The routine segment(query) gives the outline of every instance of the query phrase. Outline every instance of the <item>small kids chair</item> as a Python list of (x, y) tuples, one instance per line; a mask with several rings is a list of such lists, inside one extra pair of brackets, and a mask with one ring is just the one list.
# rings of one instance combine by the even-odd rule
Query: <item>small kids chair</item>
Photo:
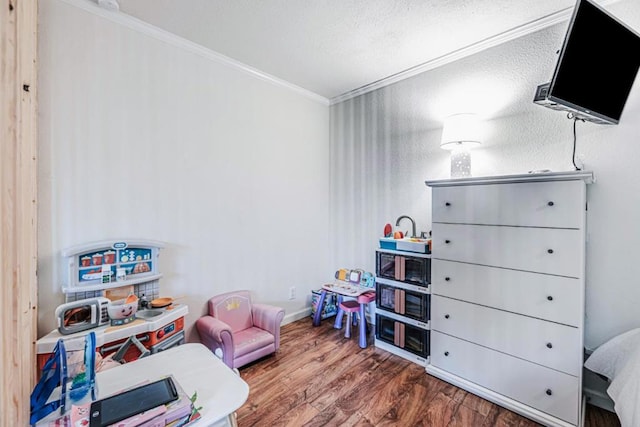
[(219, 349), (222, 353), (222, 361), (231, 368), (238, 368), (258, 359), (276, 352), (279, 348), (280, 342), (280, 327), (285, 313), (283, 309), (272, 305), (253, 303), (249, 290), (239, 290), (215, 296), (208, 301), (208, 314), (201, 317), (196, 321), (196, 327), (199, 333), (202, 343), (215, 353)]
[[(341, 316), (342, 312), (347, 313), (347, 321), (345, 327), (345, 338), (351, 338), (351, 325), (355, 323), (359, 324), (359, 346), (362, 348), (366, 348), (367, 344), (367, 338), (366, 334), (367, 326), (365, 311), (366, 305), (375, 300), (375, 292), (371, 291), (359, 295), (356, 300), (344, 300), (339, 303), (340, 312), (337, 314)], [(336, 326), (338, 326), (342, 319), (336, 322)], [(357, 322), (356, 322), (354, 314), (358, 317)]]

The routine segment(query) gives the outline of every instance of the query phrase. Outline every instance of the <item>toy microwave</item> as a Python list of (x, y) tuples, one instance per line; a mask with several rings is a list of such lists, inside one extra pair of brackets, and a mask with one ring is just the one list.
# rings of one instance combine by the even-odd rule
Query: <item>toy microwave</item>
[(58, 306), (55, 311), (55, 316), (57, 320), (59, 333), (67, 335), (105, 325), (109, 323), (109, 317), (107, 309), (110, 300), (103, 297), (97, 297), (66, 303)]

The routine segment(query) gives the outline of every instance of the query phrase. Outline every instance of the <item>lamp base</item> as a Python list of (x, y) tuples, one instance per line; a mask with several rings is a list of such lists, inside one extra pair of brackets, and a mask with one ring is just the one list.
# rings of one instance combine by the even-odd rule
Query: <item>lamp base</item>
[(466, 150), (455, 150), (451, 152), (451, 178), (467, 177), (471, 176), (471, 159), (470, 152)]

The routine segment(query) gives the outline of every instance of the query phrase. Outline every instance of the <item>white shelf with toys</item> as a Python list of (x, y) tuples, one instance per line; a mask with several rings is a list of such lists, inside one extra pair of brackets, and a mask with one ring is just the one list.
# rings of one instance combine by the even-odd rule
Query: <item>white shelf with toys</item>
[(158, 262), (159, 250), (164, 247), (163, 243), (158, 241), (142, 239), (123, 240), (93, 242), (66, 249), (61, 254), (68, 259), (68, 267), (69, 271), (68, 284), (63, 286), (62, 290), (64, 294), (104, 290), (139, 284), (157, 280), (163, 276), (158, 270)]

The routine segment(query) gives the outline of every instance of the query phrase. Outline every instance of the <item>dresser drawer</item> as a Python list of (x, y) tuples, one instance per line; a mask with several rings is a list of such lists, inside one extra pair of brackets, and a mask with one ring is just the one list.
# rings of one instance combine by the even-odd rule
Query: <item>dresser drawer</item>
[(495, 225), (530, 226), (566, 228), (583, 228), (585, 212), (585, 184), (581, 181), (566, 181), (562, 182), (541, 182), (441, 187), (434, 188), (432, 192), (432, 222), (442, 222)]
[(582, 283), (579, 279), (541, 274), (465, 263), (432, 259), (432, 293), (547, 320), (577, 327), (582, 327), (584, 300), (582, 292)]
[(433, 242), (432, 259), (440, 259), (456, 261), (571, 277), (583, 277), (584, 241), (584, 232), (579, 230), (517, 227), (489, 226), (433, 223)]
[(431, 335), (432, 351), (430, 355), (430, 364), (486, 388), (573, 424), (577, 426), (580, 409), (580, 390), (581, 386), (579, 378), (560, 372), (443, 334), (432, 330)]
[(539, 364), (576, 376), (580, 374), (582, 367), (582, 333), (581, 329), (465, 302), (440, 296), (432, 295), (431, 329), (435, 330)]

